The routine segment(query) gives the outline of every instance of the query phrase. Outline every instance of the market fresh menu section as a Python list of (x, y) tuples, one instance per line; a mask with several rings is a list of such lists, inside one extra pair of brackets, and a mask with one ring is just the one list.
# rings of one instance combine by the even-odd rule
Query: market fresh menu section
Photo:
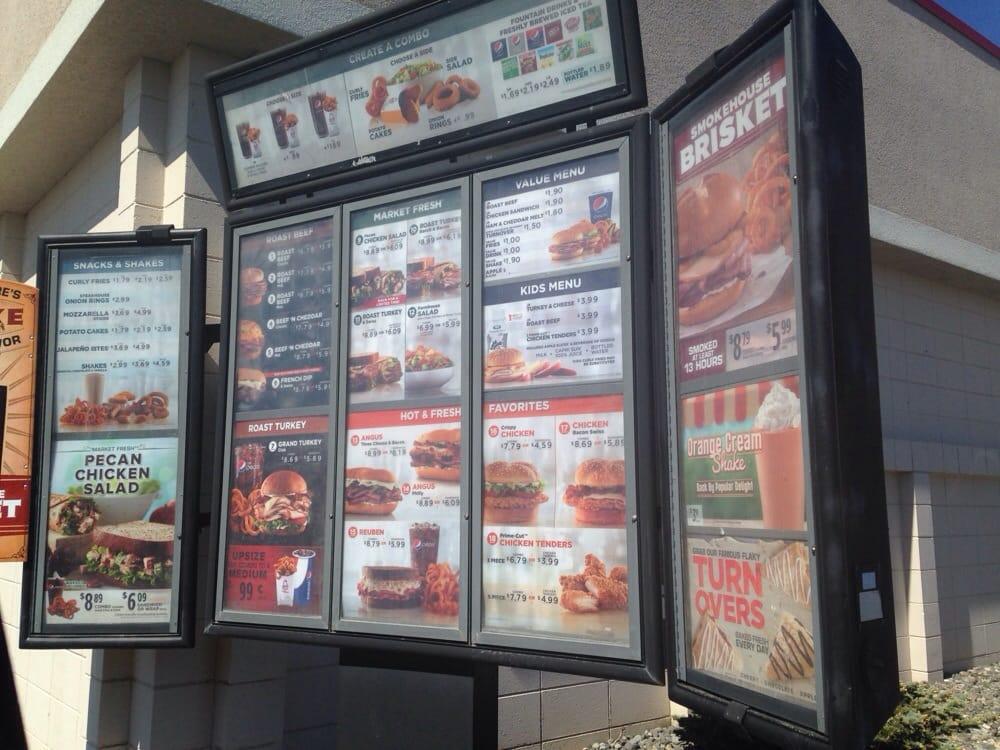
[(630, 646), (629, 591), (635, 592), (636, 578), (628, 566), (628, 536), (625, 529), (630, 488), (625, 459), (631, 447), (625, 433), (622, 395), (485, 402), (483, 423), (482, 544), (483, 631), (574, 639), (620, 646)]
[(44, 627), (66, 631), (86, 626), (149, 627), (168, 629), (174, 618), (175, 567), (180, 557), (177, 539), (179, 450), (178, 430), (182, 332), (186, 323), (182, 312), (183, 249), (163, 246), (139, 252), (63, 250), (59, 253), (56, 280), (52, 440), (47, 481), (47, 514), (44, 539)]
[(396, 151), (417, 142), (466, 131), (563, 100), (607, 90), (624, 74), (615, 71), (607, 5), (603, 0), (544, 2), (519, 0), (487, 2), (339, 56), (333, 57), (223, 97), (230, 162), (236, 188), (278, 179), (327, 165), (373, 163), (379, 154)]
[(353, 211), (350, 216), (349, 343), (347, 382), (351, 405), (399, 401), (431, 396), (456, 396), (461, 392), (462, 352), (463, 228), (461, 188), (454, 189)]

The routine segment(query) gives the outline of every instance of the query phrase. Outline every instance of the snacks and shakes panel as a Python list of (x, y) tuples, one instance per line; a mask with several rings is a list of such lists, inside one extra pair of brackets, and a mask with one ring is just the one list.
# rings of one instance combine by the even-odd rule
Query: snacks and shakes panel
[(629, 593), (635, 592), (636, 576), (628, 569), (628, 535), (625, 529), (629, 490), (625, 457), (631, 447), (625, 433), (622, 395), (486, 402), (484, 406), (483, 441), (482, 551), (483, 631), (565, 638), (622, 646), (630, 646)]
[(169, 628), (174, 616), (175, 568), (181, 556), (178, 537), (179, 441), (182, 342), (185, 323), (183, 307), (183, 248), (174, 246), (123, 250), (69, 249), (59, 250), (54, 288), (54, 339), (51, 350), (53, 408), (48, 457), (43, 559), (45, 608), (42, 614), (43, 629), (102, 626)]
[(330, 396), (330, 359), (333, 307), (333, 219), (324, 218), (242, 236), (240, 243), (237, 306), (235, 407), (237, 411), (256, 411), (328, 404)]

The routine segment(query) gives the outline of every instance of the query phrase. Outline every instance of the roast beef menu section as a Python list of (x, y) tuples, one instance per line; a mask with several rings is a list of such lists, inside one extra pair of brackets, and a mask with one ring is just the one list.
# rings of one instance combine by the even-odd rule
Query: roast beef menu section
[(697, 673), (812, 712), (816, 705), (816, 652), (814, 646), (814, 571), (807, 500), (802, 384), (795, 294), (797, 254), (794, 236), (792, 164), (789, 153), (789, 107), (783, 47), (780, 38), (761, 49), (677, 117), (664, 132), (671, 165), (664, 173), (672, 211), (674, 354), (677, 401), (677, 498), (683, 526), (679, 539), (684, 614), (675, 637), (685, 645), (689, 681)]
[(627, 349), (623, 306), (624, 258), (628, 253), (621, 223), (629, 208), (624, 204), (622, 152), (616, 148), (552, 157), (526, 169), (500, 170), (482, 181), (482, 376), (481, 559), (481, 639), (496, 643), (531, 639), (538, 649), (558, 640), (584, 652), (605, 653), (634, 648), (636, 577), (634, 570), (634, 489), (630, 469), (633, 447), (623, 386)]
[(218, 604), (227, 612), (297, 618), (314, 624), (323, 620), (322, 605), (331, 562), (329, 536), (331, 424), (331, 379), (334, 309), (335, 221), (327, 216), (306, 221), (292, 220), (262, 231), (250, 232), (239, 237), (232, 283), (231, 372), (224, 508), (225, 548)]
[(179, 560), (180, 431), (183, 414), (179, 398), (185, 381), (181, 361), (187, 316), (182, 305), (183, 257), (179, 246), (126, 251), (66, 249), (59, 252), (53, 288), (54, 337), (51, 341), (51, 441), (46, 470), (48, 505), (42, 554), (44, 559), (42, 631), (67, 632), (99, 626), (126, 632), (137, 627), (168, 632), (177, 615), (175, 569)]
[(491, 0), (360, 48), (313, 63), (276, 78), (222, 96), (231, 177), (234, 189), (251, 186), (323, 167), (348, 167), (374, 162), (379, 156), (400, 153), (412, 143), (469, 131), (558, 102), (607, 91), (624, 80), (624, 72), (614, 61), (608, 3), (603, 0), (544, 1), (532, 0)]

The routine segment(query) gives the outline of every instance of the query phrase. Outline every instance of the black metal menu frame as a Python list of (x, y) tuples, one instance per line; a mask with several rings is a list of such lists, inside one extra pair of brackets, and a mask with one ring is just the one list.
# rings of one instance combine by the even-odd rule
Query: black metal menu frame
[[(566, 154), (571, 159), (575, 150), (615, 150), (627, 143), (627, 192), (632, 204), (621, 212), (631, 234), (630, 247), (622, 252), (622, 268), (631, 286), (631, 335), (624, 347), (632, 349), (633, 361), (624, 383), (626, 402), (652, 403), (652, 358), (648, 342), (652, 340), (655, 252), (646, 230), (649, 207), (648, 172), (641, 167), (648, 162), (649, 119), (642, 116), (567, 134), (559, 133), (527, 145), (508, 148), (504, 136), (492, 136), (486, 140), (504, 148), (502, 160), (491, 153), (472, 154), (449, 163), (403, 170), (320, 191), (301, 200), (243, 209), (231, 214), (227, 222), (223, 297), (222, 362), (231, 362), (236, 238), (265, 226), (294, 224), (304, 214), (341, 214), (342, 233), (347, 232), (349, 206), (393, 201), (401, 195), (434, 193), (457, 184), (464, 185), (466, 200), (471, 197), (472, 176), (487, 169)], [(654, 413), (626, 404), (635, 414), (629, 438), (634, 446), (634, 473), (630, 481), (637, 521), (632, 521), (638, 591), (631, 593), (637, 638), (629, 655), (599, 653), (581, 648), (577, 653), (563, 652), (559, 641), (550, 652), (536, 642), (529, 648), (475, 642), (450, 642), (432, 634), (399, 627), (367, 627), (363, 622), (334, 619), (332, 629), (274, 622), (270, 617), (231, 617), (219, 609), (220, 571), (210, 577), (209, 608), (215, 615), (206, 633), (272, 640), (304, 642), (395, 653), (401, 659), (461, 659), (662, 684), (661, 618), (664, 601), (658, 584), (659, 534), (657, 515), (657, 479), (652, 455)], [(225, 498), (225, 436), (230, 428), (223, 408), (218, 420), (216, 474), (211, 488), (214, 498)], [(210, 560), (220, 561), (226, 522), (222, 503), (214, 502)], [(219, 399), (224, 404), (231, 396), (231, 372), (221, 379)], [(462, 577), (477, 576), (467, 544)], [(463, 605), (461, 631), (475, 636)], [(335, 431), (343, 436), (345, 414), (340, 410)], [(346, 273), (348, 254), (341, 250), (341, 273)], [(336, 502), (334, 525), (341, 523), (340, 502)], [(338, 581), (333, 577), (332, 599), (338, 600)], [(463, 411), (463, 423), (481, 423)], [(342, 298), (337, 304), (337, 315), (346, 315)], [(343, 445), (330, 452), (342, 461)], [(468, 433), (463, 441), (465, 456), (470, 452)], [(341, 550), (333, 549), (339, 574)], [(466, 204), (465, 211), (474, 216), (474, 207)], [(328, 498), (336, 498), (342, 493), (329, 491)], [(467, 495), (466, 506), (478, 503)], [(471, 517), (466, 507), (466, 526)]]
[[(41, 365), (36, 368), (35, 413), (39, 415), (33, 441), (31, 521), (27, 559), (25, 563), (20, 636), (21, 647), (33, 648), (191, 647), (194, 641), (196, 567), (199, 514), (201, 447), (201, 433), (203, 381), (203, 343), (206, 266), (206, 230), (175, 230), (172, 226), (145, 227), (133, 232), (40, 236), (38, 242), (38, 285), (42, 302), (39, 306), (39, 341), (38, 354)], [(47, 593), (43, 588), (49, 503), (49, 484), (53, 427), (58, 416), (54, 399), (54, 369), (58, 268), (58, 260), (62, 251), (85, 250), (104, 257), (122, 253), (136, 253), (159, 248), (179, 248), (181, 260), (180, 339), (178, 397), (176, 517), (174, 545), (181, 549), (173, 555), (179, 563), (172, 576), (171, 615), (169, 626), (115, 625), (41, 627)]]
[(379, 155), (304, 170), (298, 173), (241, 188), (237, 187), (228, 144), (233, 135), (226, 126), (223, 95), (240, 91), (370, 43), (378, 43), (415, 27), (476, 7), (480, 0), (415, 0), (361, 18), (328, 31), (242, 61), (207, 76), (206, 85), (223, 187), (223, 201), (230, 210), (338, 184), (352, 183), (381, 174), (390, 160), (398, 171), (487, 147), (500, 134), (505, 142), (533, 136), (644, 107), (647, 101), (636, 0), (606, 0), (614, 61), (615, 84), (600, 91), (556, 101), (541, 107), (393, 149)]
[[(670, 467), (662, 518), (669, 531), (664, 581), (675, 604), (665, 612), (669, 687), (672, 699), (739, 725), (754, 736), (787, 747), (866, 747), (897, 701), (897, 669), (878, 401), (860, 67), (842, 36), (816, 0), (787, 0), (774, 5), (738, 40), (711, 56), (687, 78), (686, 85), (655, 110), (654, 162), (664, 165), (655, 191), (660, 210), (662, 244), (668, 249), (656, 283), (666, 296), (664, 330), (657, 408), (669, 421), (658, 430), (661, 467)], [(692, 615), (687, 607), (685, 531), (689, 524), (680, 506), (681, 397), (750, 381), (777, 378), (797, 374), (802, 404), (807, 533), (746, 530), (746, 536), (803, 539), (811, 557), (812, 612), (815, 647), (816, 711), (736, 685), (689, 666), (686, 646)], [(694, 386), (681, 383), (673, 243), (676, 197), (673, 187), (673, 124), (685, 121), (718, 83), (721, 95), (737, 86), (741, 66), (769, 43), (782, 49), (788, 80), (786, 96), (795, 296), (794, 312), (799, 332), (797, 355), (739, 370), (737, 375), (707, 374)], [(739, 529), (706, 529), (708, 535), (739, 535)]]

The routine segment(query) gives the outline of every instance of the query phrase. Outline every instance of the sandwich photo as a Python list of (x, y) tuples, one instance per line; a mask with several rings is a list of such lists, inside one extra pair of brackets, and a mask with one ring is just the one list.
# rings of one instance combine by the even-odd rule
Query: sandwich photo
[(268, 535), (287, 536), (297, 535), (304, 531), (309, 521), (312, 495), (304, 478), (293, 470), (278, 470), (268, 475), (259, 487), (245, 496), (239, 489), (233, 489), (230, 494), (230, 527), (248, 536)]
[(237, 339), (239, 356), (242, 361), (254, 361), (260, 357), (264, 343), (264, 334), (259, 324), (251, 320), (240, 320), (238, 323), (238, 332)]
[(350, 301), (352, 305), (359, 304), (376, 295), (377, 293), (376, 283), (381, 273), (380, 268), (376, 266), (360, 267), (352, 273), (350, 280)]
[(412, 465), (418, 478), (426, 480), (459, 481), (461, 458), (460, 429), (435, 429), (422, 434), (415, 440), (409, 453)]
[(429, 296), (435, 293), (445, 293), (457, 290), (461, 283), (461, 269), (458, 264), (450, 261), (435, 263), (435, 257), (423, 257), (407, 263), (406, 288), (407, 297), (412, 299)]
[(73, 536), (87, 534), (93, 531), (100, 517), (99, 509), (94, 499), (71, 494), (50, 493), (49, 502), (48, 528), (52, 531), (67, 536)]
[(402, 367), (398, 358), (390, 356), (382, 357), (377, 351), (348, 356), (348, 387), (350, 392), (355, 393), (364, 392), (373, 390), (376, 386), (393, 384), (399, 381), (403, 375)]
[(103, 585), (137, 588), (166, 588), (170, 586), (173, 561), (174, 525), (139, 520), (126, 523), (99, 527), (94, 533), (94, 544), (86, 554), (81, 572), (89, 575)]
[(623, 459), (609, 459), (593, 458), (582, 461), (576, 468), (573, 484), (568, 485), (564, 491), (563, 502), (575, 509), (575, 521), (577, 525), (624, 527), (626, 506), (625, 489), (625, 463)]
[(520, 381), (528, 379), (528, 375), (522, 352), (516, 348), (504, 347), (492, 349), (486, 354), (484, 369), (484, 381), (488, 383), (498, 383)]
[(548, 500), (548, 496), (543, 492), (544, 483), (534, 465), (523, 461), (510, 462), (502, 461), (492, 461), (484, 467), (484, 489), (483, 506), (484, 518), (487, 523), (533, 523), (536, 517), (538, 506)]
[(261, 303), (267, 290), (267, 283), (264, 272), (261, 268), (255, 267), (246, 267), (240, 273), (240, 300), (242, 305), (247, 306), (255, 306)]
[(344, 512), (349, 513), (371, 515), (390, 515), (403, 499), (394, 473), (386, 469), (363, 467), (352, 467), (345, 470)]
[(569, 227), (555, 233), (549, 246), (548, 251), (553, 261), (564, 261), (583, 256), (585, 254), (598, 254), (620, 240), (620, 230), (614, 222), (607, 219), (592, 222), (586, 219), (582, 219)]
[(357, 590), (364, 606), (368, 608), (390, 609), (401, 608), (416, 608), (421, 606), (423, 602), (424, 579), (416, 568), (401, 566), (363, 566), (357, 586)]
[(266, 387), (266, 378), (263, 372), (254, 368), (238, 367), (237, 372), (237, 390), (236, 394), (238, 403), (242, 406), (252, 406), (257, 403), (264, 392)]
[(712, 320), (737, 304), (751, 274), (751, 262), (743, 232), (744, 202), (743, 191), (737, 179), (723, 172), (704, 175), (697, 184), (684, 190), (677, 199), (677, 250), (679, 259), (677, 301), (679, 322), (683, 325), (694, 325)]

